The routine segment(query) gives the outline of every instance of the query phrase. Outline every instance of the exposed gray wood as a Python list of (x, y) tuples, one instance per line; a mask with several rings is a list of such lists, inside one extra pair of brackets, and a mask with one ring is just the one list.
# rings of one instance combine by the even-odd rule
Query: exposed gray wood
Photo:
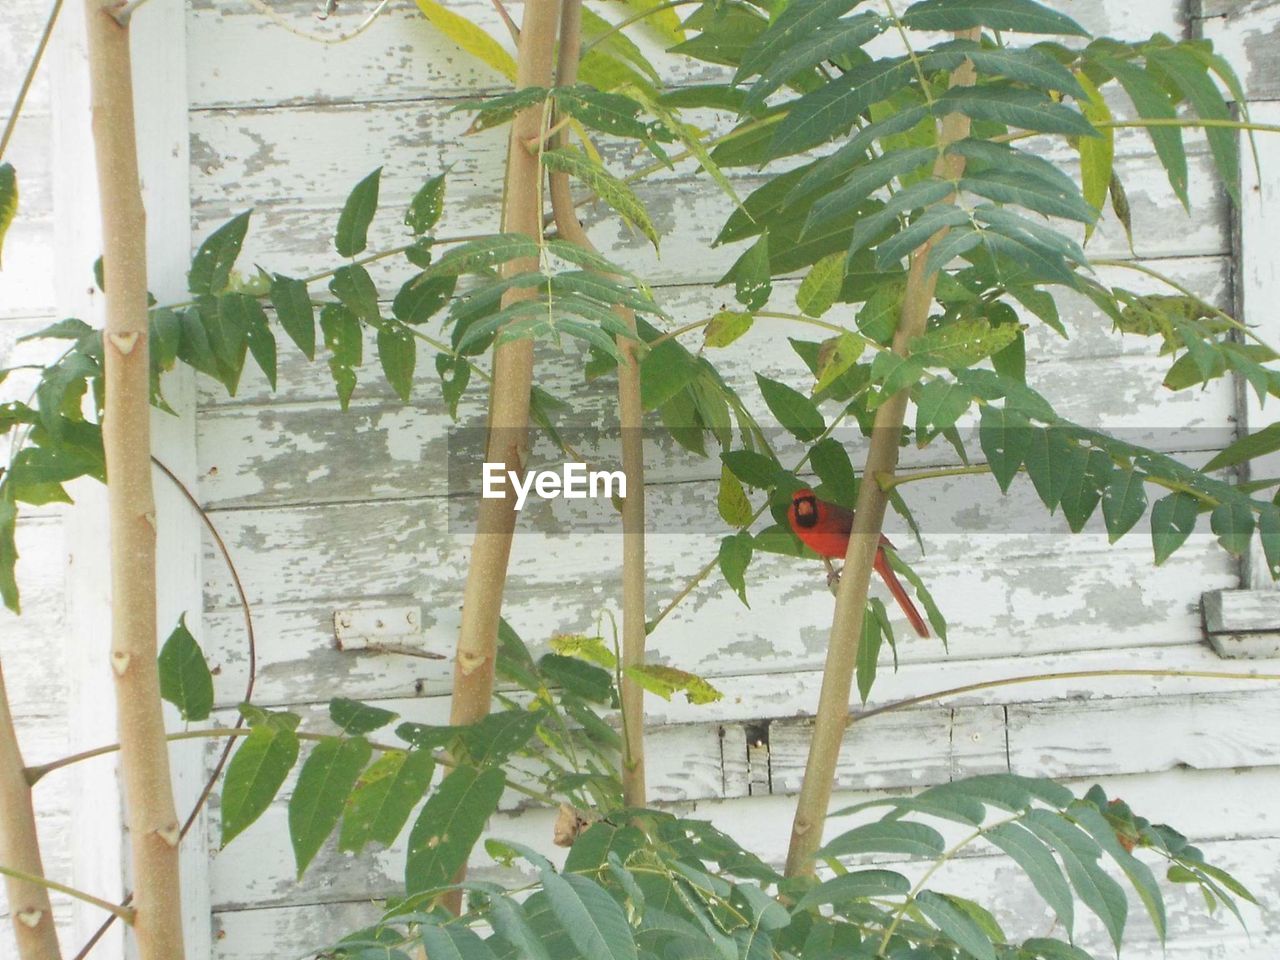
[(1241, 77), (1246, 97), (1250, 100), (1280, 99), (1280, 5), (1273, 0), (1202, 0), (1196, 25), (1201, 35), (1212, 40), (1216, 51), (1224, 55)]
[(1271, 688), (1248, 693), (1167, 697), (1156, 700), (1116, 700), (1086, 705), (1038, 704), (1009, 706), (1009, 755), (1012, 771), (1028, 775), (1055, 777), (1083, 774), (1085, 770), (1099, 774), (1165, 770), (1183, 767), (1217, 769), (1280, 764), (1280, 691)]

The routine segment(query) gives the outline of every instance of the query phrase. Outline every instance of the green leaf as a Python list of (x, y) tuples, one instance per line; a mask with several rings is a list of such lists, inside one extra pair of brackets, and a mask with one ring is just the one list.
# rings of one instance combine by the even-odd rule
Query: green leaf
[(386, 726), (399, 716), (394, 712), (346, 698), (335, 698), (329, 702), (329, 714), (331, 719), (345, 734), (353, 736), (366, 734)]
[(890, 853), (931, 859), (941, 855), (945, 849), (945, 843), (941, 835), (934, 829), (926, 825), (907, 821), (882, 821), (863, 825), (839, 835), (824, 846), (818, 853), (818, 857), (832, 857), (849, 856), (867, 853)]
[(297, 783), (288, 805), (289, 830), (300, 878), (336, 825), (360, 774), (371, 756), (371, 746), (362, 738), (325, 738), (316, 745), (301, 768)]
[(768, 232), (761, 233), (757, 241), (742, 254), (726, 274), (716, 284), (724, 284), (730, 280), (734, 282), (736, 299), (750, 310), (758, 310), (766, 304), (772, 291), (768, 238)]
[(1073, 19), (1030, 0), (968, 0), (958, 3), (953, 0), (922, 0), (907, 9), (901, 17), (903, 24), (913, 29), (926, 30), (960, 31), (978, 27), (1037, 34), (1050, 34), (1088, 37), (1089, 33)]
[(490, 946), (468, 927), (457, 924), (424, 923), (417, 927), (426, 956), (434, 960), (495, 960), (495, 955)]
[[(1134, 64), (1099, 55), (1095, 60), (1102, 67), (1114, 75), (1133, 103), (1141, 119), (1176, 120), (1178, 115), (1169, 94), (1147, 71)], [(1147, 133), (1165, 170), (1172, 188), (1185, 208), (1189, 208), (1187, 159), (1181, 129), (1175, 125), (1146, 127)]]
[(744, 531), (723, 538), (719, 549), (718, 560), (721, 571), (726, 581), (737, 594), (744, 604), (749, 606), (746, 596), (745, 572), (751, 561), (753, 553), (753, 542), (750, 534)]
[(305, 281), (275, 274), (271, 280), (270, 298), (279, 322), (294, 343), (310, 361), (315, 359), (316, 336), (314, 310)]
[(445, 191), (445, 175), (441, 174), (427, 180), (412, 199), (406, 211), (404, 222), (417, 237), (424, 234), (435, 226), (443, 212)]
[(562, 113), (573, 117), (586, 126), (615, 136), (646, 140), (652, 138), (648, 126), (636, 116), (642, 108), (640, 103), (630, 97), (615, 93), (606, 93), (580, 83), (572, 87), (558, 88), (554, 91), (557, 106)]
[(633, 933), (621, 908), (611, 895), (595, 882), (584, 876), (574, 874), (560, 875), (548, 869), (541, 872), (542, 885), (548, 896), (553, 911), (581, 954), (594, 960), (638, 960), (638, 953)]
[(777, 483), (782, 471), (780, 465), (770, 457), (754, 451), (744, 450), (724, 451), (721, 455), (722, 462), (741, 480), (748, 485), (758, 489), (769, 489)]
[(214, 692), (212, 676), (202, 650), (185, 623), (184, 613), (163, 646), (158, 659), (160, 689), (161, 697), (175, 706), (187, 722), (207, 719), (214, 704)]
[(340, 850), (359, 853), (370, 841), (389, 846), (395, 842), (413, 808), (426, 793), (435, 770), (435, 760), (428, 751), (386, 751), (360, 775), (346, 804), (338, 844)]
[(1061, 859), (1067, 875), (1078, 896), (1100, 918), (1118, 951), (1127, 917), (1128, 903), (1123, 890), (1097, 862), (1102, 851), (1091, 838), (1060, 814), (1036, 808), (1021, 821), (1033, 833), (1056, 851)]
[(877, 674), (879, 656), (884, 636), (881, 623), (868, 609), (864, 614), (862, 626), (861, 640), (857, 648), (856, 679), (861, 702), (865, 705)]
[(0, 253), (2, 253), (4, 240), (8, 229), (11, 225), (16, 216), (19, 200), (19, 193), (15, 168), (8, 162), (0, 164)]
[(756, 379), (767, 406), (782, 426), (798, 439), (805, 441), (815, 441), (824, 431), (826, 426), (824, 418), (814, 402), (789, 386), (756, 373)]
[(408, 402), (412, 391), (413, 377), (416, 364), (416, 338), (404, 327), (387, 324), (379, 329), (377, 335), (377, 347), (381, 366), (388, 381), (402, 401)]
[(813, 205), (802, 230), (803, 236), (830, 223), (895, 178), (904, 176), (937, 158), (937, 149), (931, 146), (895, 150), (860, 166), (847, 176), (840, 186), (819, 198)]
[(19, 592), (16, 582), (15, 569), (18, 556), (15, 543), (17, 512), (15, 503), (10, 495), (0, 495), (0, 595), (6, 607), (15, 614), (20, 614)]
[(656, 664), (643, 664), (628, 666), (623, 673), (646, 690), (669, 701), (676, 692), (684, 692), (690, 704), (699, 705), (715, 702), (723, 699), (723, 693), (702, 677), (673, 667)]
[(244, 294), (225, 294), (220, 299), (220, 310), (224, 316), (231, 310), (238, 315), (231, 323), (243, 330), (249, 351), (264, 374), (273, 390), (277, 387), (277, 352), (276, 343), (263, 307), (258, 299)]
[[(981, 171), (973, 171), (959, 180), (960, 188), (1003, 204), (1016, 204), (1045, 216), (1065, 218), (1088, 224), (1095, 221), (1097, 213), (1082, 197), (1073, 183), (1069, 190), (1060, 189), (1058, 185), (1016, 169), (989, 169)], [(1017, 152), (1010, 151), (1005, 161), (1010, 163)]]
[(573, 658), (548, 653), (538, 660), (538, 669), (551, 686), (558, 686), (573, 694), (595, 703), (609, 703), (612, 699), (614, 678), (611, 672)]
[(1003, 823), (986, 830), (985, 838), (1016, 862), (1030, 880), (1037, 891), (1054, 912), (1070, 937), (1074, 929), (1074, 901), (1067, 881), (1048, 847), (1032, 833), (1015, 823)]
[(457, 283), (456, 275), (429, 277), (420, 274), (404, 283), (393, 301), (392, 310), (394, 316), (403, 323), (414, 325), (425, 323), (441, 309), (451, 299)]
[(953, 426), (969, 408), (974, 399), (970, 391), (956, 383), (942, 378), (937, 378), (922, 385), (915, 399), (917, 410), (916, 430), (918, 442), (922, 443), (927, 439)]
[(1032, 938), (1023, 942), (1022, 950), (1041, 960), (1095, 960), (1090, 954), (1078, 947), (1059, 941), (1042, 938)]
[(922, 913), (942, 932), (976, 960), (996, 960), (995, 947), (977, 923), (953, 904), (949, 898), (925, 889), (916, 895), (915, 903)]
[(348, 310), (339, 304), (329, 303), (321, 310), (320, 323), (326, 347), (332, 354), (329, 364), (335, 380), (342, 409), (346, 409), (356, 382), (354, 368), (362, 362), (363, 342), (359, 320)]
[(1020, 328), (1012, 323), (993, 326), (984, 317), (969, 320), (958, 320), (934, 329), (910, 341), (910, 355), (925, 366), (961, 369), (970, 367), (1005, 348), (1017, 337)]
[[(764, 105), (768, 96), (792, 78), (812, 69), (825, 61), (836, 60), (856, 54), (864, 44), (883, 33), (892, 23), (876, 12), (867, 12), (850, 18), (820, 22), (803, 38), (794, 35), (779, 43), (773, 27), (755, 43), (757, 47), (775, 47), (761, 58), (744, 59), (744, 68), (738, 69), (737, 78), (746, 79), (753, 60), (758, 66), (760, 76), (741, 105), (740, 113), (753, 110)], [(812, 9), (815, 4), (792, 4), (785, 9), (789, 12), (803, 6)]]
[(1247, 461), (1270, 454), (1280, 449), (1280, 423), (1272, 423), (1255, 432), (1247, 434), (1234, 442), (1217, 454), (1200, 469), (1206, 473), (1238, 465)]
[(837, 907), (874, 897), (889, 897), (906, 895), (912, 887), (907, 878), (893, 871), (872, 869), (847, 873), (824, 882), (806, 893), (795, 906), (796, 911), (832, 903)]
[(1046, 429), (1035, 428), (1029, 429), (1029, 440), (1024, 458), (1028, 474), (1043, 503), (1052, 512), (1058, 507), (1070, 479), (1073, 457), (1077, 448), (1067, 440), (1062, 431), (1051, 427)]
[(722, 466), (717, 501), (718, 512), (728, 525), (735, 527), (742, 527), (750, 523), (753, 515), (751, 504), (741, 483), (727, 466)]
[(1109, 537), (1109, 542), (1114, 543), (1137, 523), (1146, 510), (1145, 475), (1139, 471), (1122, 469), (1114, 472), (1102, 496), (1102, 510)]
[[(428, 277), (447, 276), (456, 276), (466, 273), (480, 273), (513, 259), (539, 257), (540, 245), (533, 239), (525, 235), (508, 233), (491, 236), (453, 246), (440, 259), (425, 270), (419, 282)], [(549, 247), (556, 249), (550, 242)]]
[(622, 6), (632, 14), (644, 14), (642, 23), (668, 45), (683, 41), (686, 36), (685, 30), (681, 23), (679, 14), (673, 9), (664, 9), (648, 0), (620, 0)]
[(801, 283), (796, 295), (796, 302), (803, 313), (815, 317), (820, 317), (832, 307), (840, 293), (844, 279), (845, 253), (837, 252), (820, 259), (812, 268)]
[(524, 748), (535, 734), (544, 714), (540, 709), (524, 709), (518, 707), (487, 715), (479, 721), (461, 728), (460, 735), (467, 754), (475, 764), (482, 767), (493, 766), (503, 763), (512, 754)]
[(200, 246), (192, 261), (188, 279), (188, 289), (195, 295), (212, 295), (221, 293), (227, 288), (235, 262), (240, 252), (248, 227), (250, 213), (246, 212), (236, 216), (213, 232)]
[(1280, 508), (1271, 503), (1265, 503), (1258, 507), (1258, 521), (1259, 537), (1269, 571), (1273, 579), (1280, 579)]
[(1148, 866), (1139, 860), (1123, 847), (1117, 838), (1115, 828), (1096, 807), (1086, 800), (1072, 804), (1068, 813), (1122, 869), (1144, 905), (1161, 942), (1166, 940), (1168, 923), (1163, 895), (1154, 875)]
[(1156, 501), (1151, 510), (1151, 526), (1156, 565), (1160, 565), (1180, 547), (1194, 529), (1198, 512), (1199, 501), (1192, 495), (1180, 491)]
[(436, 370), (441, 382), (442, 394), (452, 419), (457, 420), (458, 405), (470, 379), (471, 365), (467, 360), (439, 352), (435, 359)]
[(733, 83), (738, 83), (772, 63), (785, 51), (798, 42), (829, 26), (857, 4), (859, 0), (795, 0), (783, 8), (771, 25), (754, 42), (741, 59), (741, 65), (735, 74)]
[(381, 319), (376, 286), (364, 266), (352, 264), (337, 269), (329, 282), (329, 289), (339, 300), (360, 322), (371, 325), (378, 325)]
[(497, 936), (515, 948), (517, 956), (525, 960), (554, 960), (541, 934), (532, 924), (525, 913), (525, 907), (508, 897), (492, 897), (489, 902), (489, 919)]
[(367, 232), (377, 208), (382, 167), (379, 167), (358, 183), (348, 196), (339, 217), (334, 239), (335, 248), (342, 257), (352, 257), (367, 249)]
[(271, 717), (265, 722), (255, 725), (232, 757), (226, 771), (221, 802), (221, 842), (224, 847), (266, 811), (296, 761), (299, 750), (298, 738), (287, 720)]
[(837, 503), (852, 503), (856, 500), (857, 490), (857, 481), (848, 453), (840, 442), (829, 436), (816, 444), (810, 450), (810, 462), (819, 478), (824, 489), (825, 498)]
[(459, 766), (447, 775), (423, 807), (410, 834), (406, 864), (406, 887), (409, 894), (448, 884), (466, 861), (487, 820), (496, 810), (505, 785), (505, 777), (502, 769), (492, 768), (481, 771), (469, 766)]
[[(1150, 43), (1143, 48), (1149, 68), (1158, 68), (1173, 86), (1180, 91), (1202, 120), (1232, 121), (1231, 111), (1205, 67), (1198, 59), (1181, 46), (1162, 48)], [(1239, 204), (1239, 131), (1228, 127), (1205, 127), (1204, 132), (1220, 176), (1233, 200)]]
[(748, 332), (753, 324), (754, 315), (748, 312), (723, 310), (715, 314), (707, 325), (704, 335), (704, 346), (712, 348), (726, 347)]
[(645, 207), (629, 185), (612, 175), (598, 162), (575, 148), (563, 148), (544, 152), (542, 156), (543, 165), (553, 172), (562, 172), (573, 176), (587, 185), (609, 206), (627, 222), (644, 234), (657, 251), (659, 247), (660, 237)]
[(1052, 100), (1041, 92), (1011, 87), (991, 86), (954, 88), (936, 100), (935, 110), (940, 116), (950, 112), (962, 112), (974, 120), (989, 121), (1040, 133), (1057, 133), (1072, 136), (1096, 137), (1101, 135), (1079, 111)]
[(469, 54), (478, 59), (513, 82), (516, 77), (516, 67), (514, 59), (494, 40), (487, 33), (467, 19), (453, 12), (434, 0), (416, 0), (418, 7), (435, 28)]
[(1233, 555), (1240, 556), (1247, 552), (1254, 527), (1254, 517), (1248, 498), (1232, 496), (1213, 510), (1210, 516), (1210, 528), (1218, 538), (1223, 548)]
[(1029, 421), (1021, 414), (1013, 410), (984, 405), (980, 414), (979, 439), (981, 448), (1002, 493), (1007, 493), (1012, 480), (1024, 463), (1031, 443), (1031, 427)]

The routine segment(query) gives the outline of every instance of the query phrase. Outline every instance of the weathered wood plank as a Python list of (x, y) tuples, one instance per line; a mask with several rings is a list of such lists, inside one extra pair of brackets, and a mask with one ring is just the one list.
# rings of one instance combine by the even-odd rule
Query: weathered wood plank
[(1183, 767), (1218, 769), (1280, 764), (1280, 690), (1266, 689), (1254, 692), (1108, 701), (1079, 708), (1053, 704), (1009, 705), (1009, 757), (1013, 770), (1029, 775), (1055, 777), (1093, 772), (1100, 774), (1165, 770)]
[[(398, 211), (425, 177), (446, 166), (433, 139), (404, 144), (401, 119), (381, 117), (375, 108), (301, 112), (290, 137), (265, 122), (272, 117), (213, 114), (194, 127), (193, 163), (208, 175), (194, 177), (197, 236), (204, 236), (234, 214), (252, 206), (258, 211), (244, 249), (244, 261), (293, 275), (304, 275), (335, 261), (330, 240), (343, 199), (356, 181), (382, 162), (386, 139), (404, 148), (405, 159), (384, 173), (383, 215), (374, 222), (369, 235), (371, 251), (394, 248), (406, 240)], [(591, 238), (606, 255), (653, 283), (689, 283), (717, 280), (741, 252), (736, 248), (711, 248), (711, 243), (735, 204), (721, 193), (707, 190), (702, 178), (669, 175), (638, 183), (635, 188), (664, 240), (661, 258), (623, 225), (588, 214)], [(1140, 153), (1124, 155), (1116, 167), (1128, 186), (1138, 256), (1144, 257), (1213, 255), (1227, 251), (1224, 198), (1206, 154), (1198, 146), (1191, 157), (1191, 216), (1177, 203), (1145, 140), (1127, 138)], [(442, 237), (495, 230), (500, 149), (466, 143), (449, 153), (448, 162), (457, 162)], [(1091, 243), (1092, 255), (1122, 257), (1129, 253), (1128, 241), (1113, 220), (1104, 219)], [(397, 259), (375, 263), (370, 269), (379, 283), (392, 283), (408, 275)], [(734, 187), (744, 194), (763, 182), (757, 174), (737, 173)], [(356, 160), (362, 144), (377, 145), (377, 154)], [(459, 116), (440, 135), (455, 136), (464, 122)], [(340, 162), (324, 159), (337, 150)], [(1064, 164), (1072, 174), (1074, 160)]]
[[(965, 776), (1010, 769), (1023, 774), (1069, 778), (1269, 765), (1268, 782), (1280, 768), (1280, 747), (1273, 715), (1280, 707), (1280, 696), (1249, 693), (1094, 702), (1074, 700), (1007, 706), (928, 706), (885, 714), (850, 727), (835, 778), (839, 788), (865, 790), (922, 787)], [(287, 786), (281, 797), (244, 840), (222, 851), (214, 867), (214, 901), (224, 909), (238, 905), (351, 899), (357, 891), (371, 896), (395, 888), (395, 876), (380, 874), (403, 855), (404, 837), (390, 851), (361, 858), (359, 871), (329, 848), (321, 854), (313, 873), (295, 885), (284, 822)], [(660, 727), (649, 732), (651, 796), (667, 802), (726, 798), (731, 787), (722, 778), (719, 724)], [(808, 720), (777, 720), (767, 725), (769, 788), (775, 796), (797, 791), (811, 734)], [(441, 702), (392, 701), (385, 704), (414, 720), (440, 720), (445, 714)], [(751, 794), (741, 779), (732, 787), (740, 797)], [(763, 739), (760, 724), (752, 724), (745, 735)], [(1263, 810), (1263, 831), (1277, 829)], [(1221, 818), (1219, 829), (1237, 829), (1235, 822)], [(519, 795), (510, 794), (506, 806), (525, 802)], [(1254, 732), (1240, 736), (1241, 717)], [(549, 825), (531, 837), (549, 839)]]
[[(293, 699), (349, 681), (362, 691), (439, 692), (447, 688), (449, 664), (380, 654), (344, 654), (333, 648), (332, 611), (362, 605), (424, 603), (423, 647), (448, 654), (455, 638), (461, 585), (453, 574), (465, 552), (465, 537), (444, 539), (423, 527), (426, 504), (391, 503), (361, 509), (317, 507), (283, 514), (236, 511), (217, 515), (250, 593), (258, 626), (264, 695)], [(948, 563), (933, 556), (919, 568), (951, 623), (952, 650), (959, 656), (1030, 654), (1114, 645), (1141, 646), (1193, 643), (1201, 639), (1198, 600), (1186, 587), (1228, 587), (1236, 582), (1232, 563), (1216, 545), (1200, 535), (1161, 568), (1151, 569), (1145, 537), (1132, 533), (1113, 550), (1085, 551), (1081, 538), (1028, 538), (1017, 560), (996, 560), (997, 540), (984, 541), (976, 559), (974, 543), (957, 545)], [(822, 662), (831, 616), (818, 567), (763, 553), (755, 559), (748, 611), (715, 574), (667, 619), (650, 641), (654, 659), (713, 676), (817, 668)], [(533, 535), (518, 538), (504, 612), (536, 649), (555, 632), (593, 630), (600, 609), (617, 596), (616, 572), (605, 569), (584, 540), (552, 543)], [(206, 552), (207, 643), (212, 659), (222, 667), (233, 698), (244, 687), (243, 626), (219, 559)], [(651, 541), (651, 595), (654, 612), (716, 551), (716, 536), (668, 535)], [(899, 651), (905, 660), (939, 656), (938, 642), (903, 638)], [(567, 595), (557, 573), (569, 582), (593, 584), (590, 590)], [(1063, 550), (1062, 560), (1034, 555), (1052, 543)], [(705, 630), (707, 621), (719, 625), (713, 636)], [(1095, 628), (1082, 637), (1082, 622)]]
[[(424, 97), (472, 96), (509, 87), (507, 80), (452, 45), (431, 28), (411, 4), (390, 9), (362, 35), (346, 43), (326, 45), (298, 37), (248, 4), (200, 1), (191, 5), (187, 32), (192, 53), (188, 84), (196, 107), (267, 106), (302, 101), (323, 102), (409, 100)], [(1148, 0), (1122, 5), (1096, 0), (1060, 0), (1049, 5), (1065, 10), (1096, 34), (1127, 38), (1144, 37), (1157, 30), (1173, 34), (1181, 32), (1182, 12), (1180, 5), (1169, 0)], [(328, 22), (319, 22), (310, 0), (293, 0), (270, 5), (291, 29), (331, 36), (351, 31), (362, 22), (372, 6), (341, 7)], [(627, 31), (656, 66), (665, 83), (712, 82), (725, 74), (712, 65), (662, 53), (661, 45), (634, 26)], [(451, 7), (484, 27), (501, 44), (510, 49), (510, 39), (490, 6), (477, 0), (463, 0)], [(599, 4), (594, 10), (609, 19), (620, 20), (620, 7)], [(518, 1), (512, 16), (519, 21)]]
[(1273, 0), (1202, 0), (1195, 23), (1200, 35), (1212, 40), (1216, 51), (1223, 55), (1240, 76), (1246, 97), (1250, 100), (1280, 99), (1280, 6)]
[[(1059, 295), (1059, 311), (1070, 336), (1066, 340), (1028, 316), (1028, 355), (1033, 379), (1042, 364), (1133, 356), (1151, 356), (1157, 347), (1146, 337), (1117, 335), (1088, 299), (1066, 290)], [(201, 408), (259, 406), (323, 401), (336, 413), (337, 405), (331, 376), (324, 362), (310, 362), (287, 341), (280, 350), (278, 386), (274, 394), (259, 369), (247, 364), (235, 397), (228, 396), (223, 386), (203, 375), (199, 379)], [(772, 376), (785, 370), (788, 377), (800, 367), (781, 338), (822, 339), (822, 331), (764, 318), (742, 341), (713, 356), (719, 362), (742, 358)], [(1231, 302), (1230, 259), (1220, 256), (1148, 260), (1139, 263), (1167, 275), (1213, 304), (1226, 308)], [(731, 297), (731, 290), (707, 285), (660, 287), (654, 292), (663, 309), (678, 323), (713, 315)], [(364, 345), (365, 364), (358, 372), (359, 382), (350, 404), (353, 409), (384, 404), (395, 396), (377, 367), (375, 341), (370, 333)], [(1132, 270), (1104, 266), (1098, 269), (1098, 280), (1142, 294), (1169, 292), (1161, 283)], [(443, 411), (437, 382), (427, 360), (431, 348), (421, 344), (414, 404), (432, 411)], [(774, 285), (774, 302), (782, 312), (792, 310), (798, 280), (779, 280)], [(696, 332), (682, 339), (694, 349), (702, 340)], [(838, 320), (847, 315), (849, 308), (843, 306), (830, 316)], [(543, 384), (556, 393), (557, 384)], [(427, 332), (439, 335), (433, 324)], [(549, 373), (560, 368), (553, 362)]]
[[(453, 495), (479, 489), (485, 395), (482, 384), (468, 394), (455, 425), (430, 384), (423, 384), (421, 402), (363, 405), (343, 413), (331, 402), (236, 408), (201, 418), (200, 497), (207, 508), (293, 506), (310, 503)], [(1169, 453), (1219, 450), (1234, 439), (1235, 390), (1229, 379), (1215, 380), (1204, 389), (1169, 393), (1158, 386), (1169, 367), (1168, 357), (1122, 357), (1106, 363), (1106, 376), (1100, 378), (1098, 361), (1036, 365), (1027, 378), (1066, 418), (1082, 425), (1104, 429), (1125, 440)], [(616, 385), (609, 379), (584, 383), (577, 355), (547, 357), (541, 382), (552, 394), (574, 405), (557, 425), (591, 464), (617, 470)], [(702, 458), (679, 447), (654, 422), (646, 449), (646, 480), (650, 484), (719, 479), (719, 457)], [(718, 366), (729, 383), (750, 384), (753, 371), (793, 382), (799, 378), (791, 357), (777, 358), (780, 342), (766, 330)], [(904, 449), (901, 465), (906, 470), (958, 464), (956, 452), (942, 440), (923, 450)], [(977, 414), (973, 411), (959, 421), (973, 463), (984, 462), (976, 437)], [(799, 462), (802, 448), (778, 428), (771, 437), (783, 462)], [(855, 426), (836, 431), (856, 463), (864, 454), (866, 442)], [(545, 436), (535, 446), (531, 463), (557, 464), (566, 458)], [(742, 394), (745, 402), (767, 428), (772, 418), (751, 384)], [(660, 515), (651, 526), (659, 532), (669, 526)], [(913, 504), (921, 494), (910, 490)]]

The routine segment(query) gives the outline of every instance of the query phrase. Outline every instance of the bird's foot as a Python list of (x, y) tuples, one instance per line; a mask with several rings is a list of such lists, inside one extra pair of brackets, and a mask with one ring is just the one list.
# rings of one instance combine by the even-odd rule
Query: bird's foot
[(834, 588), (839, 584), (842, 570), (838, 570), (832, 566), (829, 565), (827, 575), (827, 584), (829, 588)]

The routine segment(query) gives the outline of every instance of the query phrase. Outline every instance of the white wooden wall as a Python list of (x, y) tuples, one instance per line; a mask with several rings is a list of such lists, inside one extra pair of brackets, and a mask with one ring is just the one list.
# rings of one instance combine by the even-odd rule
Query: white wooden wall
[[(326, 370), (284, 345), (278, 394), (249, 373), (234, 399), (202, 380), (194, 436), (199, 495), (228, 541), (251, 598), (259, 641), (258, 701), (295, 708), (319, 722), (333, 693), (379, 701), (416, 721), (447, 715), (448, 663), (335, 650), (331, 627), (337, 609), (420, 606), (425, 646), (447, 653), (456, 635), (468, 539), (445, 529), (443, 458), (448, 423), (429, 358), (421, 358), (413, 402), (401, 404), (368, 362), (349, 412), (339, 413)], [(382, 215), (370, 235), (373, 249), (399, 241), (399, 211), (423, 179), (453, 164), (445, 235), (494, 229), (503, 133), (458, 139), (469, 119), (449, 112), (452, 97), (503, 87), (503, 81), (440, 38), (404, 0), (351, 43), (324, 46), (299, 38), (243, 0), (193, 0), (185, 14), (191, 234), (198, 239), (237, 211), (256, 208), (244, 261), (297, 275), (334, 264), (329, 238), (348, 189), (383, 164)], [(1101, 783), (1146, 815), (1182, 828), (1272, 905), (1250, 915), (1251, 940), (1223, 917), (1205, 918), (1197, 900), (1172, 891), (1171, 959), (1270, 960), (1280, 951), (1280, 692), (1245, 682), (1115, 680), (1012, 687), (882, 717), (851, 731), (837, 802), (996, 769)], [(1072, 537), (1022, 483), (1001, 501), (988, 478), (905, 488), (912, 504), (935, 520), (918, 566), (953, 624), (949, 656), (936, 641), (901, 641), (902, 670), (883, 670), (872, 703), (993, 677), (1109, 667), (1280, 669), (1276, 661), (1222, 661), (1203, 639), (1200, 594), (1241, 585), (1241, 570), (1202, 533), (1157, 570), (1146, 534), (1132, 533), (1111, 548), (1097, 531)], [(727, 697), (700, 709), (651, 699), (650, 774), (654, 796), (706, 816), (782, 859), (832, 610), (819, 568), (763, 556), (753, 564), (749, 611), (713, 576), (652, 637), (653, 657), (710, 676)], [(377, 914), (371, 901), (394, 891), (404, 858), (401, 848), (352, 860), (329, 849), (297, 883), (281, 805), (209, 863), (205, 927), (217, 959), (294, 957)], [(1118, 339), (1084, 301), (1065, 303), (1073, 338), (1065, 342), (1035, 327), (1033, 382), (1077, 421), (1147, 431), (1152, 441), (1194, 460), (1236, 431), (1241, 403), (1230, 383), (1173, 396), (1158, 387), (1165, 365), (1140, 338)], [(1120, 135), (1116, 148), (1132, 205), (1139, 258), (1226, 307), (1240, 278), (1272, 251), (1234, 260), (1232, 220), (1200, 138), (1192, 136), (1192, 215), (1176, 204), (1143, 134)], [(652, 281), (676, 323), (709, 316), (728, 296), (710, 286), (737, 253), (707, 248), (730, 205), (699, 177), (666, 173), (639, 188), (665, 238), (661, 260), (614, 223), (592, 229), (598, 246)], [(516, 545), (505, 614), (529, 641), (590, 627), (619, 594), (612, 543), (559, 530), (554, 517), (530, 507)], [(1062, 6), (1100, 35), (1213, 34), (1241, 70), (1253, 99), (1280, 99), (1274, 4), (1220, 2), (1191, 16), (1180, 0), (1062, 0)], [(23, 526), (28, 582), (47, 569), (28, 589), (28, 618), (7, 622), (3, 652), (35, 757), (58, 752), (64, 690), (35, 662), (62, 614), (55, 517)], [(200, 638), (217, 668), (219, 699), (229, 716), (247, 676), (241, 616), (223, 562), (205, 540)], [(1001, 859), (974, 855), (941, 877), (955, 889), (1021, 890), (1001, 912), (1014, 929), (1044, 931), (1048, 914)], [(654, 611), (716, 551), (716, 535), (658, 533), (649, 545)], [(799, 370), (778, 330), (760, 326), (725, 355), (723, 369), (757, 407), (750, 371), (790, 377)], [(703, 499), (713, 513), (715, 463), (692, 468), (656, 450), (654, 501), (677, 504)], [(553, 391), (607, 417), (611, 386), (582, 387), (570, 361), (546, 354), (537, 371)], [(311, 0), (285, 0), (272, 6), (296, 30), (323, 32), (354, 27), (369, 5), (343, 4), (335, 21), (317, 22)], [(551, 818), (513, 801), (491, 829), (548, 849)], [(23, 276), (40, 277), (53, 257), (28, 220), (11, 236), (9, 256), (39, 258)], [(1105, 221), (1089, 247), (1099, 256), (1130, 256), (1118, 223)], [(707, 81), (715, 70), (655, 55), (673, 82)], [(171, 56), (176, 28), (138, 45), (139, 67)], [(28, 282), (17, 317), (47, 315), (54, 299)], [(1270, 147), (1259, 196), (1274, 196), (1280, 182), (1280, 149)], [(1135, 920), (1133, 958), (1161, 956), (1150, 932)], [(487, 1), (457, 0), (457, 9), (499, 31)], [(1158, 289), (1132, 272), (1108, 270), (1104, 278), (1144, 291)], [(175, 74), (143, 91), (172, 104)], [(138, 23), (176, 0), (151, 0)], [(474, 423), (482, 408), (470, 398), (462, 417)], [(26, 123), (39, 147), (38, 109)]]

